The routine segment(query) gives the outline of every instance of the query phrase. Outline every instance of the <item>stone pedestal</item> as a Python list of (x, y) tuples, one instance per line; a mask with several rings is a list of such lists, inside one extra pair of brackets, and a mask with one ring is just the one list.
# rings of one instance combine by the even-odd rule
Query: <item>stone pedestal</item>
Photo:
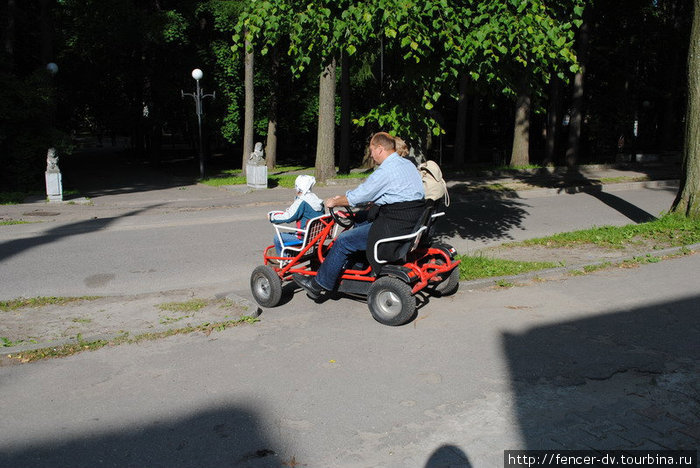
[(246, 175), (247, 185), (252, 188), (261, 189), (267, 188), (267, 166), (264, 165), (260, 166), (250, 165), (246, 165)]
[(63, 201), (62, 182), (61, 172), (45, 172), (46, 185), (46, 189), (47, 197), (49, 202), (59, 202)]

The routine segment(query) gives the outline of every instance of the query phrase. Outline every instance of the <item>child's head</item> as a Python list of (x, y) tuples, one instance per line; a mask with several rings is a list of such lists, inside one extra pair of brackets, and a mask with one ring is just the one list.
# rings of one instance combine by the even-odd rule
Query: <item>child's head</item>
[(312, 190), (312, 188), (316, 181), (314, 176), (306, 175), (299, 175), (295, 181), (295, 188), (298, 195), (304, 195)]
[(398, 137), (394, 137), (395, 141), (395, 150), (399, 156), (403, 157), (407, 157), (409, 155), (410, 151), (408, 146), (404, 140)]

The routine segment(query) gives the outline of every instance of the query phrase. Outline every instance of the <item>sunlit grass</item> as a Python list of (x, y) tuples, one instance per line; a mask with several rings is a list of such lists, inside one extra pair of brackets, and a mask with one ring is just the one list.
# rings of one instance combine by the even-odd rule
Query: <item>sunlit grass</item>
[(64, 305), (78, 302), (95, 300), (100, 298), (100, 296), (82, 296), (80, 297), (46, 297), (24, 298), (19, 298), (6, 301), (0, 301), (0, 311), (6, 312), (26, 308), (33, 308), (42, 307), (50, 305)]
[(605, 226), (588, 229), (562, 233), (551, 236), (514, 243), (505, 244), (505, 246), (540, 246), (556, 248), (586, 245), (594, 245), (606, 248), (621, 248), (645, 242), (650, 242), (661, 247), (674, 247), (693, 244), (700, 242), (700, 222), (684, 216), (675, 214), (667, 214), (651, 222), (621, 226)]
[[(301, 173), (313, 175), (315, 168), (306, 166), (278, 166), (268, 173), (268, 187), (273, 187), (294, 188), (294, 184), (297, 177)], [(246, 176), (242, 175), (240, 169), (221, 170), (217, 175), (201, 180), (202, 184), (218, 187), (230, 185), (243, 185), (247, 184), (247, 180)], [(362, 172), (346, 174), (338, 174), (332, 179), (345, 179), (366, 178), (369, 174)]]
[(476, 256), (458, 255), (458, 259), (461, 260), (460, 266), (460, 280), (467, 280), (505, 276), (511, 276), (529, 272), (558, 267), (561, 265), (550, 262), (532, 262), (508, 260), (481, 256)]

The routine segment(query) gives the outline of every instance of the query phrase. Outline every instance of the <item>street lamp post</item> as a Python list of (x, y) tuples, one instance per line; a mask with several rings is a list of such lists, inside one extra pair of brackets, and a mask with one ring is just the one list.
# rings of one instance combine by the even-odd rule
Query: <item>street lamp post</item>
[[(45, 173), (46, 189), (47, 198), (49, 202), (59, 202), (63, 201), (62, 181), (62, 175), (58, 166), (58, 157), (56, 147), (52, 146), (47, 150), (47, 168)], [(46, 65), (46, 69), (53, 80), (59, 69), (56, 63), (52, 62)], [(54, 127), (56, 123), (56, 106), (55, 102), (58, 97), (54, 95), (54, 105), (51, 111), (51, 126)]]
[(198, 122), (199, 145), (200, 177), (204, 179), (205, 173), (205, 166), (204, 151), (202, 129), (202, 123), (203, 109), (202, 102), (204, 98), (209, 97), (215, 100), (215, 92), (210, 94), (204, 94), (199, 82), (203, 76), (203, 72), (199, 69), (194, 69), (192, 72), (192, 76), (196, 82), (196, 93), (186, 93), (181, 89), (181, 97), (190, 96), (194, 99), (195, 103)]

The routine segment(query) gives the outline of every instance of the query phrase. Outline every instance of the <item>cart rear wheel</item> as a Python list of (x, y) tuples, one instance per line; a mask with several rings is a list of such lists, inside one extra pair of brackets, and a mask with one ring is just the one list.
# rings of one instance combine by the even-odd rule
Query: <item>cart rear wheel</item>
[(459, 286), (460, 274), (460, 269), (457, 265), (450, 273), (448, 277), (439, 283), (434, 287), (434, 291), (440, 296), (448, 296), (454, 294), (458, 290)]
[(252, 295), (258, 304), (264, 307), (274, 307), (279, 304), (282, 296), (282, 283), (279, 276), (272, 267), (266, 265), (262, 265), (255, 268), (251, 275), (250, 283)]
[(382, 277), (373, 282), (369, 290), (368, 299), (368, 305), (371, 313), (375, 320), (383, 324), (393, 326), (403, 325), (412, 319), (416, 311), (416, 302), (415, 298), (412, 294), (410, 286), (404, 282), (396, 278), (390, 277)]

